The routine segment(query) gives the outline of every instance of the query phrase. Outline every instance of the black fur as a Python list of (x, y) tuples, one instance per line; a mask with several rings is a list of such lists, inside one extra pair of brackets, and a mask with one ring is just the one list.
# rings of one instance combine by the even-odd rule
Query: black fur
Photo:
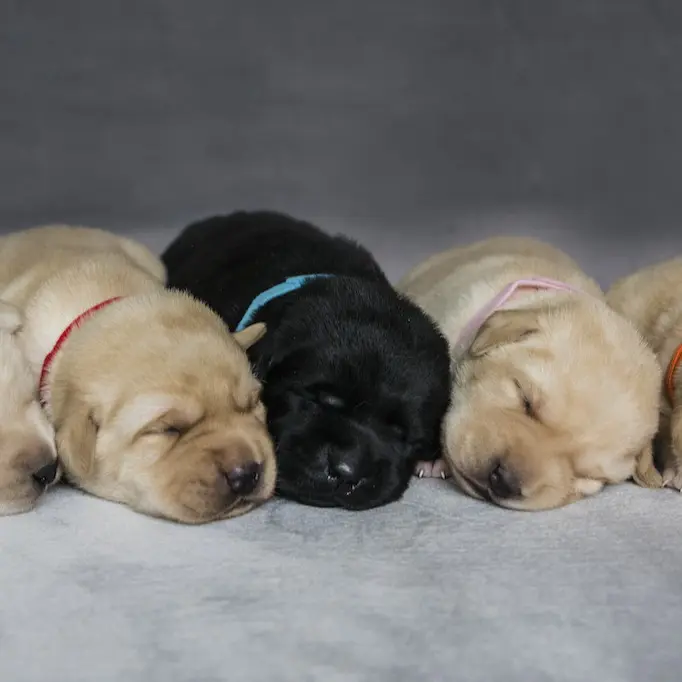
[(345, 237), (331, 237), (309, 224), (275, 212), (240, 212), (191, 223), (162, 255), (169, 274), (168, 286), (187, 290), (217, 311), (233, 330), (255, 297), (290, 276), (314, 273), (334, 274), (331, 278), (311, 280), (301, 288), (269, 302), (251, 320), (267, 322), (267, 334), (248, 351), (255, 371), (263, 383), (263, 399), (267, 409), (269, 429), (276, 444), (279, 470), (277, 488), (279, 494), (314, 506), (338, 506), (359, 511), (398, 500), (407, 487), (417, 459), (434, 460), (440, 451), (440, 423), (448, 404), (450, 385), (449, 358), (446, 342), (426, 315), (394, 290), (369, 252)]

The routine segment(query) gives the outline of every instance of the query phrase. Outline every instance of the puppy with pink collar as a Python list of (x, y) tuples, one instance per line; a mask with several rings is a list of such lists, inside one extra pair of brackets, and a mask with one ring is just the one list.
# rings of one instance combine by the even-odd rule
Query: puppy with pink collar
[(545, 243), (528, 238), (496, 237), (434, 255), (413, 269), (397, 286), (437, 322), (449, 341), (454, 378), (452, 401), (443, 426), (443, 462), (420, 471), (437, 475), (448, 469), (457, 485), (468, 494), (509, 509), (534, 510), (556, 508), (600, 491), (605, 484), (622, 482), (636, 474), (638, 482), (645, 482), (655, 474), (651, 443), (657, 428), (661, 371), (651, 350), (631, 323), (609, 307), (599, 286), (567, 255)]

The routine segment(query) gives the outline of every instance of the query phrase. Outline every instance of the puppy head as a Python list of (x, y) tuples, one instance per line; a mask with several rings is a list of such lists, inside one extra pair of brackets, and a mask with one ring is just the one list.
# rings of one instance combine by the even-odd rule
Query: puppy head
[(19, 310), (0, 300), (0, 389), (4, 398), (0, 403), (0, 515), (21, 513), (32, 509), (47, 487), (56, 482), (60, 476), (52, 428), (38, 402), (36, 384), (20, 346), (17, 335), (22, 323)]
[(623, 481), (632, 476), (637, 459), (647, 457), (657, 426), (661, 373), (654, 356), (631, 325), (596, 299), (581, 296), (554, 307), (501, 311), (493, 314), (480, 330), (469, 351), (456, 370), (453, 405), (446, 418), (444, 428), (444, 448), (455, 480), (466, 493), (512, 509), (537, 510), (558, 507), (599, 491), (607, 483)]
[[(86, 336), (74, 338), (75, 346), (63, 348), (64, 357), (55, 367), (51, 390), (52, 407), (55, 418), (57, 445), (71, 482), (99, 496), (124, 503), (144, 513), (186, 523), (203, 523), (243, 514), (272, 495), (276, 476), (274, 453), (265, 425), (265, 411), (260, 398), (260, 385), (251, 372), (244, 349), (261, 336), (265, 326), (257, 324), (233, 336), (208, 309), (198, 309), (199, 303), (186, 301), (184, 318), (181, 304), (162, 315), (151, 305), (147, 322), (131, 313), (119, 326), (103, 315), (98, 325), (85, 325)], [(101, 350), (102, 338), (108, 335), (108, 348)], [(117, 317), (125, 316), (126, 307), (123, 303)]]
[(325, 287), (326, 296), (294, 304), (281, 324), (270, 325), (268, 334), (253, 352), (260, 376), (264, 377), (264, 401), (267, 407), (269, 427), (278, 448), (278, 493), (306, 504), (360, 510), (382, 505), (400, 498), (409, 483), (417, 459), (434, 459), (439, 449), (440, 424), (449, 400), (449, 362), (446, 343), (423, 313), (388, 291), (385, 296), (367, 294), (353, 296), (352, 288), (336, 281)]

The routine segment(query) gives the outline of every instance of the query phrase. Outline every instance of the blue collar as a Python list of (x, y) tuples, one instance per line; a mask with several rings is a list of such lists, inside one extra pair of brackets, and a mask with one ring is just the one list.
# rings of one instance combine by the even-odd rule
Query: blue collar
[(300, 288), (310, 280), (323, 277), (331, 277), (334, 275), (324, 274), (307, 274), (305, 275), (293, 276), (263, 292), (254, 298), (235, 330), (237, 332), (242, 330), (250, 324), (257, 311), (269, 302), (274, 299), (284, 295)]

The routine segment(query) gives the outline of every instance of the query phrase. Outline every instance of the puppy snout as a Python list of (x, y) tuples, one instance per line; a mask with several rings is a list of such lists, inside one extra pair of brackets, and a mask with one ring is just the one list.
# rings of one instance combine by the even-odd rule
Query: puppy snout
[(262, 473), (262, 465), (254, 461), (236, 466), (226, 471), (225, 475), (230, 486), (234, 493), (240, 496), (245, 496), (254, 492), (258, 486)]
[(490, 491), (495, 497), (502, 499), (507, 499), (521, 496), (521, 486), (517, 476), (498, 463), (491, 471), (488, 478), (488, 483)]
[(45, 457), (52, 460), (41, 466), (31, 474), (32, 478), (40, 487), (45, 488), (54, 483), (57, 477), (59, 469), (58, 461), (50, 454)]

